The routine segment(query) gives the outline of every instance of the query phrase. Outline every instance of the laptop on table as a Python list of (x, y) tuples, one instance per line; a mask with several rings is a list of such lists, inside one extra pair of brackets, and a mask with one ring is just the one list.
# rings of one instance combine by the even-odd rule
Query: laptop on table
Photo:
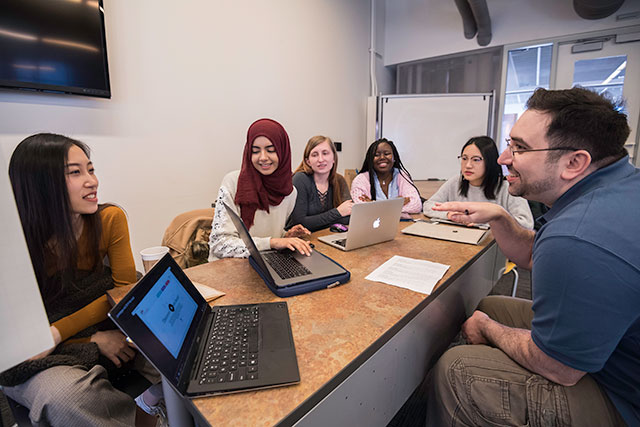
[(349, 230), (345, 233), (340, 233), (323, 236), (318, 238), (322, 242), (342, 250), (347, 251), (391, 240), (396, 236), (402, 209), (404, 202), (404, 198), (393, 198), (395, 199), (380, 200), (364, 203), (355, 204), (352, 208), (349, 224)]
[(109, 313), (109, 317), (135, 344), (139, 350), (182, 396), (190, 398), (299, 383), (300, 379), (287, 305), (283, 302), (210, 307), (173, 258), (167, 253)]
[(338, 285), (348, 282), (350, 278), (350, 273), (336, 262), (314, 249), (309, 257), (294, 251), (286, 250), (282, 251), (274, 250), (259, 251), (242, 220), (234, 210), (225, 203), (225, 208), (239, 234), (249, 251), (250, 255), (249, 260), (252, 266), (274, 293), (279, 296), (286, 297)]
[(468, 227), (460, 224), (456, 225), (449, 225), (422, 221), (418, 221), (402, 230), (403, 233), (424, 237), (470, 244), (478, 244), (485, 234), (487, 230), (483, 229)]
[(427, 217), (428, 221), (434, 224), (436, 224), (440, 223), (453, 225), (460, 226), (464, 225), (465, 227), (472, 228), (487, 230), (490, 228), (489, 224), (485, 223), (475, 223), (472, 225), (465, 225), (458, 222), (453, 221), (453, 220), (429, 217), (426, 215), (423, 216)]

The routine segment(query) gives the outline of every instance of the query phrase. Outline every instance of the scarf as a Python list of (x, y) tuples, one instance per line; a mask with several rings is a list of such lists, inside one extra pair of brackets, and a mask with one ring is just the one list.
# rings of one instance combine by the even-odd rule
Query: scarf
[[(291, 155), (289, 138), (284, 128), (276, 121), (269, 119), (261, 119), (254, 122), (249, 128), (247, 134), (247, 139), (244, 149), (241, 171), (239, 176), (236, 195), (234, 201), (240, 208), (241, 218), (249, 230), (254, 222), (255, 212), (259, 209), (269, 212), (269, 206), (278, 206), (286, 196), (290, 194), (293, 190), (291, 167)], [(277, 169), (271, 174), (267, 176), (261, 174), (254, 166), (252, 162), (252, 145), (255, 139), (262, 135), (271, 141), (275, 148), (279, 161)]]

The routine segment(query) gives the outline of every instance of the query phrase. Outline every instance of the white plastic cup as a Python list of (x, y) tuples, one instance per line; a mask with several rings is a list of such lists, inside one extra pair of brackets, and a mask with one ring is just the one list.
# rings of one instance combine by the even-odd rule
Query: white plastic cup
[(153, 266), (159, 260), (167, 253), (169, 252), (169, 248), (165, 246), (156, 246), (154, 247), (150, 247), (142, 250), (140, 253), (142, 260), (144, 269), (146, 274)]

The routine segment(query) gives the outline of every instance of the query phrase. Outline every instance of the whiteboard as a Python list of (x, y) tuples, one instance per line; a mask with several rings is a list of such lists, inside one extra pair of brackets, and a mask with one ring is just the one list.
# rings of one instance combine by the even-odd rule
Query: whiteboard
[(0, 220), (0, 232), (3, 237), (3, 242), (0, 246), (0, 348), (0, 371), (3, 371), (53, 346), (54, 342), (50, 331), (49, 324), (32, 266), (8, 177), (6, 164), (0, 151)]
[(460, 170), (458, 156), (464, 143), (473, 136), (491, 135), (493, 102), (493, 93), (477, 94), (408, 95), (384, 96), (380, 98), (380, 136), (392, 140), (398, 149), (402, 162), (415, 180), (438, 179), (448, 179)]

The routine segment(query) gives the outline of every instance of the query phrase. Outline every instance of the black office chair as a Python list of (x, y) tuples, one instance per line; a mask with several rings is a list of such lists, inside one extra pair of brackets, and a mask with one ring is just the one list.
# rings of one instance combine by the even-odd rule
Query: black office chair
[[(133, 398), (137, 397), (139, 395), (152, 385), (147, 379), (134, 369), (132, 369), (121, 373), (111, 381), (112, 385), (117, 389), (124, 392)], [(32, 425), (29, 417), (29, 408), (23, 406), (9, 397), (5, 395), (15, 422), (20, 427), (29, 427)], [(2, 421), (0, 418), (0, 424)]]
[(548, 207), (540, 202), (528, 201), (528, 203), (534, 219), (534, 229), (537, 231), (540, 227), (539, 223), (537, 223), (537, 219), (546, 213), (549, 209)]

